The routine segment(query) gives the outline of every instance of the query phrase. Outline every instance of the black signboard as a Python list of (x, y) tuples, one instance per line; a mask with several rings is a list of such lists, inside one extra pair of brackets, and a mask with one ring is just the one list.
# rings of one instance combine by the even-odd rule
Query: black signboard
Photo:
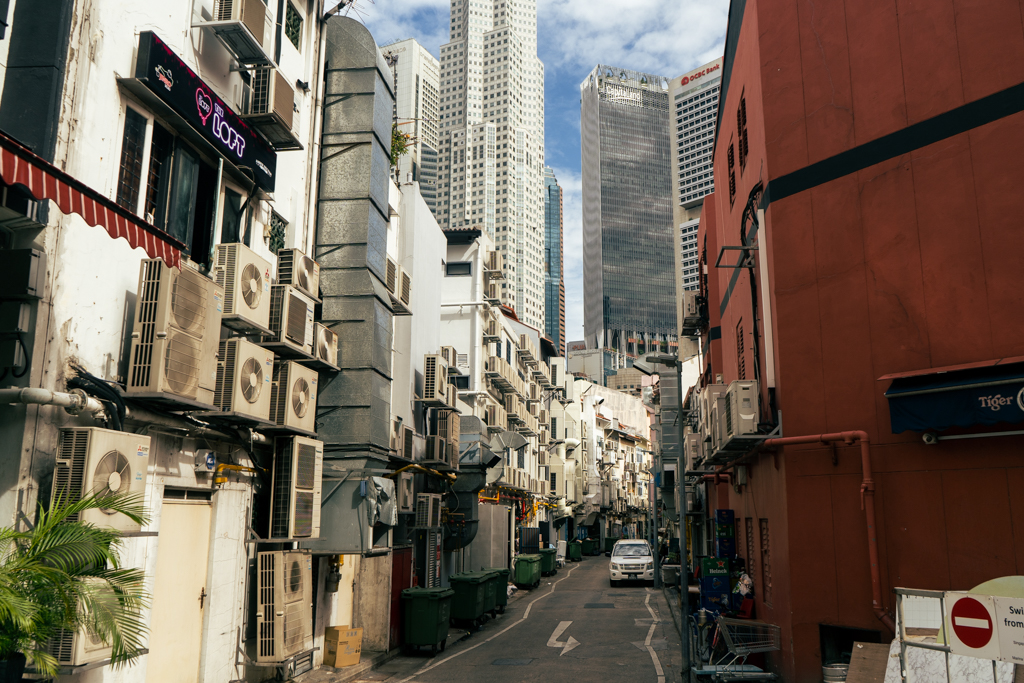
[(140, 36), (135, 78), (143, 83), (197, 130), (232, 164), (249, 169), (257, 186), (267, 192), (273, 192), (275, 184), (276, 152), (223, 102), (205, 82), (151, 31), (143, 31)]

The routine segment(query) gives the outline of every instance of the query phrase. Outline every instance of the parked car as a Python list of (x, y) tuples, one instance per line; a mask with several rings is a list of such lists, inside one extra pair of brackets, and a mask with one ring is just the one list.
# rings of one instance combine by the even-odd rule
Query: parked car
[(615, 543), (612, 549), (609, 569), (610, 573), (610, 585), (614, 587), (620, 585), (622, 581), (639, 581), (650, 582), (653, 586), (654, 578), (654, 560), (650, 545), (647, 541), (638, 539), (623, 539)]

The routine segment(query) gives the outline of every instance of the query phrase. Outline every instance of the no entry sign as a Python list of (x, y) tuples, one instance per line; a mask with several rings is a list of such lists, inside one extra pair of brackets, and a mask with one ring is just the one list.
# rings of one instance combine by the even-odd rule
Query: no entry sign
[(946, 629), (951, 653), (961, 655), (989, 659), (1000, 659), (999, 639), (996, 634), (996, 613), (992, 596), (948, 592), (945, 599), (946, 611)]

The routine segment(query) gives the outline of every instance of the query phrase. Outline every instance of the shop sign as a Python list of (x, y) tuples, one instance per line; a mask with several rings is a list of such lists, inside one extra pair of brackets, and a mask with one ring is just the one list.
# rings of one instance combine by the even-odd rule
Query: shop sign
[(153, 32), (144, 30), (140, 35), (135, 77), (139, 80), (205, 137), (229, 163), (250, 169), (256, 185), (267, 192), (273, 192), (275, 184), (276, 154), (266, 142), (222, 100), (214, 93), (212, 89)]

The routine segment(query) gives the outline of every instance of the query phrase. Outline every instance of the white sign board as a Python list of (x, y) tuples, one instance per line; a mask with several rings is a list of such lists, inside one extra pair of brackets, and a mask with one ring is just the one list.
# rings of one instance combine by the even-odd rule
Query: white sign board
[(945, 628), (951, 653), (959, 655), (1014, 663), (1024, 665), (1024, 598), (1015, 598), (969, 594), (960, 592), (946, 592), (945, 597)]
[(997, 597), (993, 598), (995, 608), (996, 626), (999, 644), (1001, 660), (1018, 664), (1024, 664), (1024, 598)]

